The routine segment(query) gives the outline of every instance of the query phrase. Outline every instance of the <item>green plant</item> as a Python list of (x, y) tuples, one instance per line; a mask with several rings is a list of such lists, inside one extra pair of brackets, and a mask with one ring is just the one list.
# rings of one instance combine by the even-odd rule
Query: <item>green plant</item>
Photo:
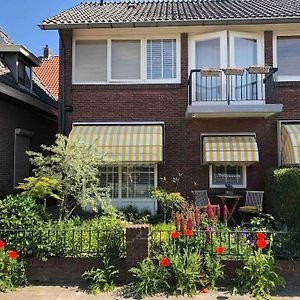
[(60, 184), (58, 180), (54, 178), (44, 177), (30, 177), (24, 179), (25, 182), (20, 184), (17, 188), (23, 190), (22, 195), (27, 195), (33, 198), (42, 199), (44, 202), (44, 210), (46, 210), (46, 205), (47, 197), (49, 197), (53, 198), (57, 200), (60, 200), (59, 193), (61, 193), (61, 188)]
[(158, 293), (166, 291), (168, 288), (167, 276), (167, 272), (159, 265), (159, 261), (148, 258), (146, 258), (135, 267), (130, 270), (133, 275), (134, 279), (131, 288), (136, 293), (140, 296), (149, 295), (154, 295)]
[(35, 178), (46, 177), (58, 180), (60, 188), (57, 192), (59, 199), (59, 218), (68, 219), (76, 208), (80, 206), (83, 207), (89, 206), (96, 212), (99, 208), (106, 209), (111, 209), (109, 194), (109, 189), (100, 187), (99, 180), (99, 167), (104, 161), (92, 153), (95, 153), (94, 149), (88, 149), (76, 141), (68, 140), (67, 137), (57, 134), (55, 144), (49, 147), (44, 145), (41, 146), (43, 152), (27, 152), (31, 163), (34, 167)]
[(19, 286), (24, 285), (27, 283), (25, 272), (24, 262), (19, 258), (17, 252), (12, 250), (8, 251), (5, 250), (5, 243), (0, 240), (0, 292), (6, 292), (14, 289)]
[(284, 220), (291, 230), (299, 230), (300, 206), (299, 207), (300, 189), (300, 168), (296, 167), (292, 167), (290, 168), (281, 168), (271, 169), (267, 171), (265, 180), (266, 198), (268, 202), (268, 208), (272, 214), (276, 219), (284, 219)]
[(170, 193), (161, 189), (157, 188), (158, 189), (154, 189), (150, 192), (150, 196), (155, 199), (159, 202), (163, 209), (164, 215), (164, 221), (166, 224), (167, 218), (167, 213), (175, 210), (176, 211), (179, 209), (181, 204), (185, 202), (185, 198), (181, 196), (182, 195), (178, 192), (172, 192)]
[(95, 295), (101, 292), (107, 292), (112, 290), (115, 288), (115, 284), (116, 280), (118, 277), (119, 272), (109, 259), (105, 258), (103, 260), (103, 264), (101, 269), (92, 268), (90, 271), (86, 271), (86, 272), (82, 274), (82, 277), (89, 281), (89, 289), (91, 293)]
[(235, 286), (232, 292), (241, 294), (250, 293), (254, 297), (258, 299), (271, 299), (270, 292), (276, 289), (276, 287), (285, 285), (284, 279), (277, 273), (279, 269), (274, 257), (272, 256), (270, 248), (265, 254), (262, 250), (267, 247), (268, 243), (264, 238), (265, 234), (262, 233), (263, 238), (259, 237), (256, 243), (257, 247), (256, 251), (253, 247), (253, 253), (249, 252), (244, 256), (243, 261), (244, 266), (236, 271), (238, 276), (235, 282)]
[(131, 205), (128, 206), (123, 208), (119, 210), (119, 213), (123, 216), (126, 221), (135, 224), (141, 224), (148, 223), (151, 215), (151, 212), (147, 210), (146, 210), (139, 212), (139, 210), (135, 207)]
[(10, 195), (0, 201), (0, 229), (12, 230), (24, 228), (29, 229), (39, 227), (43, 222), (48, 220), (47, 216), (43, 210), (42, 206), (36, 203), (36, 202), (32, 197), (25, 195)]
[(216, 255), (206, 254), (204, 258), (204, 264), (206, 272), (206, 285), (212, 289), (216, 289), (216, 282), (224, 277), (224, 269), (223, 271), (224, 266), (221, 262), (221, 256)]

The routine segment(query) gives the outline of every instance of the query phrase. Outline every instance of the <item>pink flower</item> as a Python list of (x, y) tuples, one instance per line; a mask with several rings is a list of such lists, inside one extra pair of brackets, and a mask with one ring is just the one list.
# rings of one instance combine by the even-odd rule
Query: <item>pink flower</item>
[(193, 225), (193, 220), (191, 215), (189, 215), (187, 221), (187, 229), (193, 230), (194, 224)]
[(201, 222), (201, 217), (200, 212), (198, 207), (195, 207), (195, 213), (194, 211), (195, 217), (196, 227), (199, 228), (201, 224), (202, 220)]
[(180, 220), (180, 216), (177, 212), (175, 215), (175, 224), (176, 230), (177, 232), (179, 230), (180, 222), (179, 218)]
[(211, 203), (210, 204), (210, 200), (208, 200), (207, 211), (208, 218), (209, 218), (212, 223), (214, 223), (214, 214)]
[(185, 231), (185, 221), (183, 215), (181, 215), (180, 218), (180, 229), (183, 234)]
[(217, 205), (217, 217), (219, 221), (220, 219), (220, 205)]
[(211, 239), (211, 230), (208, 226), (206, 229), (206, 242), (209, 243), (210, 243)]
[(228, 213), (228, 209), (226, 205), (224, 205), (223, 213), (224, 223), (227, 224)]

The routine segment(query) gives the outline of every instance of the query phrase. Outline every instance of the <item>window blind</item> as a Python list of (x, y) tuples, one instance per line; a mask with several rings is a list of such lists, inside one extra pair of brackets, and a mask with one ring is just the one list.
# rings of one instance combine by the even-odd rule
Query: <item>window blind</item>
[(111, 47), (111, 78), (115, 80), (118, 79), (122, 80), (131, 79), (141, 79), (141, 44), (140, 40), (113, 40)]
[(107, 82), (107, 41), (76, 41), (75, 58), (75, 82), (92, 82)]
[(160, 39), (156, 40), (147, 40), (147, 79), (169, 79), (176, 78), (176, 39)]

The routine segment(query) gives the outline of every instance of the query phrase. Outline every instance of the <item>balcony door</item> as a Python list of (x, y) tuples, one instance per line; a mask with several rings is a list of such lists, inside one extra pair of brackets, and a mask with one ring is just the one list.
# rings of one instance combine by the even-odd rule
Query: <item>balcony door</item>
[[(228, 67), (237, 67), (246, 69), (250, 66), (259, 65), (263, 65), (263, 51), (262, 34), (227, 31), (222, 31), (208, 34), (199, 35), (192, 38), (191, 49), (191, 65), (192, 69), (200, 69), (215, 68), (220, 69)], [(218, 101), (223, 100), (225, 104), (227, 99), (239, 101), (249, 99), (262, 99), (263, 91), (261, 82), (263, 78), (254, 74), (249, 74), (245, 71), (243, 76), (227, 75), (226, 77), (223, 73), (221, 77), (211, 76), (204, 76), (197, 72), (193, 74), (193, 90), (194, 92), (193, 99), (203, 102), (210, 101)]]
[[(229, 66), (232, 67), (247, 68), (251, 66), (259, 65), (263, 65), (263, 56), (262, 35), (254, 33), (250, 33), (234, 32), (230, 31), (229, 34)], [(262, 99), (262, 95), (264, 92), (262, 89), (262, 76), (255, 74), (248, 74), (246, 71), (243, 76), (236, 77), (231, 79), (231, 90), (232, 100), (236, 100), (239, 101), (245, 99)]]
[[(209, 69), (214, 68), (219, 69), (225, 67), (227, 62), (227, 47), (223, 47), (226, 45), (227, 37), (226, 30), (221, 32), (213, 33), (206, 34), (199, 36), (194, 37), (192, 45), (192, 49), (193, 55), (191, 55), (193, 61), (191, 62), (194, 69)], [(222, 76), (218, 77), (214, 76), (204, 76), (199, 73), (195, 73), (195, 79), (194, 77), (195, 87), (196, 99), (202, 101), (221, 100), (223, 96), (222, 94), (224, 89), (223, 88), (224, 83), (222, 79)]]

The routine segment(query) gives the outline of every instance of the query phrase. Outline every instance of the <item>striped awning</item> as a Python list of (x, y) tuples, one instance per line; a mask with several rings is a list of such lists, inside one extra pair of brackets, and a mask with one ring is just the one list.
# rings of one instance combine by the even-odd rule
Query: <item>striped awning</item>
[(300, 164), (300, 124), (288, 124), (286, 125), (282, 125), (281, 136), (281, 160), (283, 165), (293, 165)]
[(163, 130), (162, 125), (95, 125), (83, 126), (79, 125), (73, 127), (69, 137), (71, 141), (77, 141), (82, 144), (96, 155), (109, 161), (137, 163), (146, 162), (161, 162), (163, 159)]
[(203, 138), (203, 164), (228, 164), (232, 163), (237, 164), (251, 164), (259, 161), (259, 156), (258, 149), (255, 136), (207, 136)]

